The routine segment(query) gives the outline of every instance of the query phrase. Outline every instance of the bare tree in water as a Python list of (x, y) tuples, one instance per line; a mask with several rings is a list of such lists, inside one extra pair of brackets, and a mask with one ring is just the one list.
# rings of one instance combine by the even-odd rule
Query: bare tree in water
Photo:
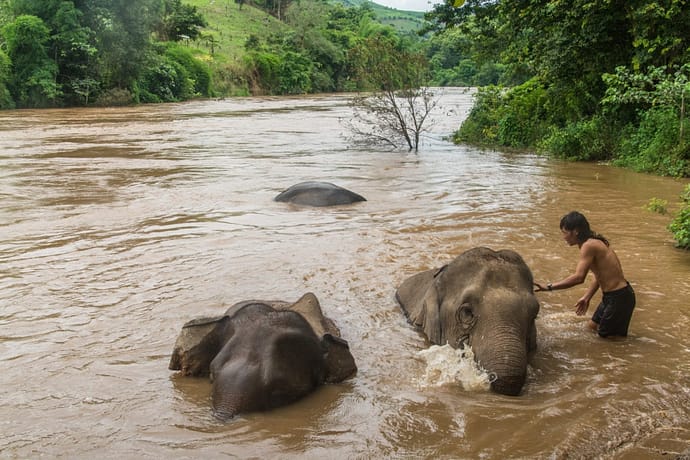
[(356, 143), (385, 145), (396, 148), (407, 146), (409, 150), (418, 151), (422, 133), (426, 131), (431, 123), (429, 116), (439, 101), (429, 88), (422, 86), (427, 80), (427, 65), (423, 56), (404, 49), (389, 38), (384, 36), (370, 37), (352, 51), (351, 62), (355, 63), (354, 73), (360, 88), (368, 88), (370, 92), (359, 94), (351, 99), (350, 104), (353, 110), (353, 117), (343, 122), (353, 134), (351, 140)]

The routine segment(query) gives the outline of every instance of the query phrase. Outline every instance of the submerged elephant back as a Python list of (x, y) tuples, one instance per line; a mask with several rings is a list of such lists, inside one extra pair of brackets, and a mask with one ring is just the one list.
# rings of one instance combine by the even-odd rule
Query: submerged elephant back
[(280, 202), (287, 202), (300, 205), (319, 207), (350, 204), (362, 201), (367, 201), (364, 197), (356, 193), (328, 182), (323, 182), (312, 181), (308, 182), (303, 182), (292, 186), (275, 197), (274, 200)]

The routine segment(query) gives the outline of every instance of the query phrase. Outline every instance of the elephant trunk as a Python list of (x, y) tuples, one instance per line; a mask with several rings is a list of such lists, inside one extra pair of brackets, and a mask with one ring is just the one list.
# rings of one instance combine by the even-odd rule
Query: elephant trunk
[(479, 365), (490, 374), (491, 390), (498, 393), (511, 396), (516, 396), (520, 394), (526, 380), (527, 366), (527, 352), (525, 340), (520, 338), (522, 336), (513, 331), (496, 335), (489, 344), (483, 344), (474, 350), (476, 359)]
[(509, 396), (519, 396), (526, 379), (526, 373), (519, 375), (505, 375), (501, 376), (491, 373), (495, 378), (491, 383), (491, 389), (496, 392), (502, 394)]

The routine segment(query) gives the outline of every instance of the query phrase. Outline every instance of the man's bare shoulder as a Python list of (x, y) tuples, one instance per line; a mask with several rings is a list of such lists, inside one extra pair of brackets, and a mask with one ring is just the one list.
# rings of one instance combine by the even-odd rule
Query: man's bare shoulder
[(596, 256), (598, 254), (603, 254), (607, 252), (609, 248), (604, 242), (598, 239), (594, 238), (590, 238), (584, 242), (581, 246), (581, 253), (584, 255)]

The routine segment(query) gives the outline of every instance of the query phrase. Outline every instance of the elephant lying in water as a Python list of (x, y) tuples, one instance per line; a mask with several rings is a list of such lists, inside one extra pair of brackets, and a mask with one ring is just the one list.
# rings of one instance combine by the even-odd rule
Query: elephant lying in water
[(318, 299), (310, 292), (293, 304), (279, 301), (244, 301), (231, 306), (222, 317), (200, 318), (186, 323), (177, 339), (168, 369), (179, 370), (186, 376), (210, 376), (212, 383), (212, 403), (214, 411), (219, 417), (229, 418), (241, 413), (265, 410), (291, 403), (314, 391), (319, 384), (342, 382), (356, 373), (357, 369), (347, 342), (340, 337), (340, 332), (332, 320), (323, 315)]
[(528, 353), (536, 349), (536, 332), (535, 319), (539, 310), (539, 303), (533, 292), (533, 278), (529, 268), (518, 254), (510, 250), (495, 251), (480, 247), (466, 251), (451, 262), (439, 269), (423, 271), (405, 280), (397, 290), (396, 297), (409, 321), (422, 330), (430, 342), (439, 345), (449, 344), (455, 348), (471, 345), (477, 363), (491, 375), (491, 389), (501, 394), (519, 395), (526, 379)]
[(321, 182), (311, 181), (309, 182), (303, 182), (292, 186), (275, 197), (274, 200), (280, 202), (287, 202), (300, 205), (319, 207), (349, 204), (367, 200), (358, 194), (328, 182)]

